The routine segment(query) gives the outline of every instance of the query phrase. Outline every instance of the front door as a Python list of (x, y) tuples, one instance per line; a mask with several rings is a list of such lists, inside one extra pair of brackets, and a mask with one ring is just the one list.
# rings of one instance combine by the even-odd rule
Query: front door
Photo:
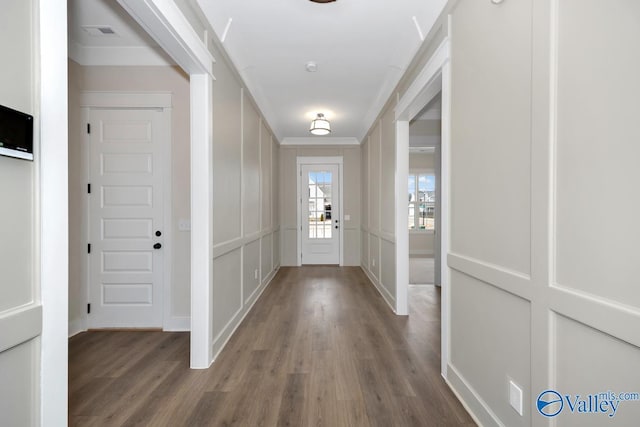
[(152, 109), (91, 109), (89, 113), (90, 127), (90, 165), (89, 224), (90, 249), (89, 262), (89, 295), (90, 311), (87, 324), (92, 328), (114, 327), (162, 327), (163, 229), (163, 197), (161, 161), (161, 138), (167, 138), (161, 131), (162, 110)]
[(340, 264), (340, 224), (341, 212), (339, 203), (340, 197), (339, 165), (333, 164), (320, 165), (315, 164), (301, 164), (301, 175), (302, 207), (301, 212), (302, 236), (301, 240), (302, 264)]

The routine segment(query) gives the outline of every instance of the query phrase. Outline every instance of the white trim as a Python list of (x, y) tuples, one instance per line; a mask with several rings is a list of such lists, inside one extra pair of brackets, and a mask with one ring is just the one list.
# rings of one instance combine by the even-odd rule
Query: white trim
[(175, 65), (175, 62), (163, 51), (159, 47), (141, 46), (84, 46), (70, 39), (68, 47), (69, 49), (69, 58), (81, 65), (86, 66), (168, 66)]
[[(465, 409), (474, 422), (479, 426), (483, 425), (480, 421), (471, 407), (463, 397), (457, 390), (454, 386), (452, 381), (447, 378), (442, 376), (449, 388), (453, 393)], [(467, 384), (458, 374), (457, 370), (452, 367), (453, 375), (457, 378), (459, 378), (459, 383), (462, 384), (468, 390)]]
[[(224, 349), (237, 330), (251, 311), (253, 307), (263, 293), (271, 283), (280, 268), (276, 268), (268, 275), (258, 289), (260, 290), (252, 301), (248, 306), (244, 305), (242, 309), (244, 312), (239, 320), (235, 322), (235, 326), (229, 332), (220, 345), (218, 349), (214, 349), (217, 343), (215, 340), (211, 345), (211, 353), (214, 354), (212, 364)], [(222, 338), (224, 330), (234, 323), (234, 321), (237, 317), (237, 313), (236, 313), (217, 337), (218, 340)]]
[[(450, 233), (449, 223), (450, 147), (450, 105), (451, 100), (450, 73), (450, 39), (446, 36), (422, 70), (414, 80), (398, 103), (395, 110), (396, 124), (396, 238), (399, 242), (396, 246), (396, 311), (399, 315), (408, 313), (408, 263), (409, 253), (407, 225), (408, 219), (405, 219), (406, 201), (400, 195), (405, 193), (409, 173), (408, 166), (409, 135), (408, 125), (438, 93), (442, 92), (441, 147), (442, 156), (441, 181), (441, 214), (439, 219), (441, 223), (441, 284), (442, 288), (441, 339), (441, 373), (446, 379), (450, 350), (449, 326), (450, 322), (450, 306), (449, 273), (447, 263)], [(452, 25), (448, 17), (448, 29)], [(406, 237), (407, 244), (403, 243)]]
[(22, 344), (42, 334), (42, 315), (43, 307), (38, 304), (30, 304), (6, 311), (0, 313), (0, 353), (15, 346)]
[[(411, 142), (409, 148), (409, 153), (412, 154), (431, 154), (435, 153), (435, 144), (434, 146), (428, 145), (430, 146), (411, 146)], [(438, 136), (438, 144), (440, 143), (440, 139)], [(410, 136), (410, 142), (411, 140), (412, 136), (411, 138)]]
[(500, 419), (492, 410), (490, 406), (482, 399), (480, 395), (452, 364), (449, 364), (448, 369), (450, 373), (450, 377), (443, 377), (451, 389), (477, 425), (482, 426), (487, 425), (504, 426)]
[[(81, 132), (85, 136), (81, 147), (82, 153), (82, 174), (90, 183), (90, 136), (83, 130), (89, 120), (91, 110), (97, 108), (110, 108), (119, 109), (132, 108), (147, 109), (158, 108), (162, 110), (161, 128), (158, 133), (165, 136), (160, 142), (161, 163), (163, 168), (162, 181), (163, 203), (162, 209), (163, 215), (163, 222), (162, 226), (164, 257), (161, 293), (162, 299), (162, 325), (165, 329), (168, 321), (171, 317), (172, 295), (172, 227), (173, 223), (172, 210), (172, 167), (171, 162), (172, 130), (171, 126), (172, 118), (172, 94), (165, 92), (125, 92), (83, 91), (80, 95), (80, 104), (82, 112)], [(81, 231), (81, 241), (88, 243), (90, 239), (89, 232), (90, 214), (89, 200), (86, 194), (82, 212), (83, 220)], [(90, 277), (89, 258), (87, 254), (81, 277), (85, 278), (86, 287), (85, 301), (89, 295)], [(74, 319), (74, 330), (69, 330), (70, 335), (77, 328), (84, 330), (90, 326), (88, 316), (84, 313), (81, 319)]]
[(68, 337), (70, 338), (78, 334), (87, 330), (86, 323), (86, 316), (83, 316), (83, 317), (72, 320), (69, 322), (68, 333)]
[[(431, 85), (433, 79), (440, 77), (443, 65), (450, 60), (450, 44), (449, 37), (446, 37), (441, 43), (434, 53), (399, 101), (395, 109), (396, 115), (396, 120), (409, 120), (414, 119), (439, 91), (433, 92), (432, 88), (439, 85)], [(443, 115), (445, 109), (443, 105)]]
[(376, 275), (367, 268), (360, 267), (363, 271), (369, 280), (374, 286), (374, 287), (378, 292), (394, 314), (398, 314), (395, 309), (396, 305), (395, 301), (392, 294), (387, 290), (375, 276)]
[(191, 317), (189, 316), (172, 316), (168, 319), (165, 318), (163, 330), (169, 332), (185, 332), (190, 331), (190, 327)]
[[(430, 148), (434, 148), (441, 143), (441, 136), (437, 135), (410, 135), (409, 142), (409, 146), (410, 150), (422, 150)], [(437, 111), (440, 113), (442, 111)]]
[(211, 119), (213, 112), (213, 78), (207, 74), (191, 74), (190, 79), (191, 143), (191, 255), (191, 323), (190, 362), (191, 368), (198, 369), (208, 368), (212, 362), (212, 303), (211, 298), (213, 274), (213, 263), (212, 252), (213, 240), (211, 219), (213, 214), (213, 156), (212, 152), (213, 136)]
[[(34, 77), (32, 85), (36, 90), (34, 102), (39, 111), (34, 141), (36, 141), (35, 186), (34, 233), (38, 242), (35, 247), (34, 285), (36, 296), (42, 302), (42, 336), (36, 348), (40, 347), (40, 355), (36, 355), (33, 366), (35, 371), (34, 396), (39, 402), (39, 413), (33, 415), (34, 424), (67, 426), (68, 390), (68, 251), (68, 109), (67, 0), (39, 0), (33, 4), (34, 26)], [(41, 386), (36, 385), (38, 378)]]
[(183, 70), (190, 74), (198, 74), (205, 73), (213, 76), (213, 64), (215, 60), (203, 42), (173, 0), (117, 0), (123, 7), (145, 30)]
[(395, 254), (396, 258), (396, 305), (395, 310), (397, 315), (408, 315), (408, 295), (409, 273), (409, 239), (407, 205), (407, 185), (409, 173), (409, 121), (398, 121), (396, 124), (396, 166), (395, 199), (395, 226), (396, 248)]
[[(442, 131), (441, 148), (440, 189), (440, 262), (442, 298), (441, 305), (441, 371), (443, 376), (447, 378), (447, 369), (451, 352), (451, 339), (450, 335), (451, 311), (450, 270), (447, 263), (447, 253), (449, 252), (451, 231), (450, 224), (450, 214), (451, 152), (451, 66), (449, 61), (442, 66), (442, 114), (441, 127)], [(448, 16), (448, 25), (451, 29), (451, 16)]]
[(344, 265), (344, 224), (342, 212), (343, 212), (344, 190), (343, 175), (343, 156), (331, 156), (327, 157), (317, 156), (297, 156), (296, 163), (297, 196), (296, 200), (297, 210), (297, 225), (296, 229), (297, 239), (297, 266), (302, 266), (302, 236), (301, 229), (302, 225), (301, 216), (301, 190), (301, 181), (302, 165), (327, 164), (338, 165), (339, 169), (339, 174), (340, 192), (339, 201), (340, 205), (338, 214), (339, 224), (339, 267)]
[(354, 137), (315, 137), (286, 137), (281, 140), (280, 145), (285, 146), (335, 146), (337, 145), (342, 146), (361, 145), (358, 139)]

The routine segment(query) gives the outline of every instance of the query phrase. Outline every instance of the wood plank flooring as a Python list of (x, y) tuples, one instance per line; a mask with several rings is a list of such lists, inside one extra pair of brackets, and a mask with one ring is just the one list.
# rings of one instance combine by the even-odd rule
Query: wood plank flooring
[(471, 426), (475, 424), (440, 376), (440, 299), (438, 290), (432, 286), (410, 287), (410, 317), (395, 316), (358, 267), (318, 267), (282, 268), (209, 370), (189, 370), (189, 334), (183, 333), (116, 331), (95, 331), (77, 335), (69, 341), (69, 418), (71, 426), (363, 426)]

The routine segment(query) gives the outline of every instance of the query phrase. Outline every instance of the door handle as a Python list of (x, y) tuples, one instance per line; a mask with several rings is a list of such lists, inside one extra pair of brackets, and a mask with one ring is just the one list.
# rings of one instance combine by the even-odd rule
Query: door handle
[(159, 237), (162, 235), (161, 231), (159, 230), (158, 229), (155, 233), (156, 236)]
[(155, 243), (153, 246), (154, 249), (160, 249), (162, 247), (161, 243)]
[(335, 227), (335, 229), (338, 229), (339, 228), (337, 224)]

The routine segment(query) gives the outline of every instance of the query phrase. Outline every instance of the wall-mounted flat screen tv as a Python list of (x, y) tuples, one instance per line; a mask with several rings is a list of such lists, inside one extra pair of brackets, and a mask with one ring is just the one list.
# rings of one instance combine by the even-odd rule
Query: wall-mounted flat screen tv
[(0, 105), (0, 155), (8, 156), (28, 160), (33, 160), (33, 117), (29, 115), (4, 106)]

